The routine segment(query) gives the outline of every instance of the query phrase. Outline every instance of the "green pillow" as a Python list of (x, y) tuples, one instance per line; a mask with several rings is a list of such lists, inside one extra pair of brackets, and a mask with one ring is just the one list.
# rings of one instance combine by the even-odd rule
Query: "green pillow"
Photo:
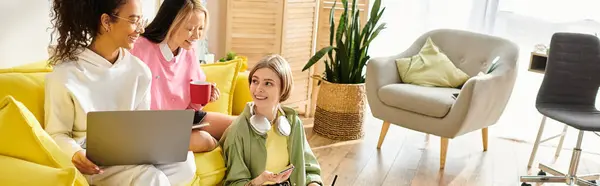
[(448, 57), (440, 51), (440, 50), (433, 42), (430, 37), (429, 37), (419, 53), (411, 57), (396, 59), (396, 63), (401, 80), (405, 83), (423, 86), (442, 87), (450, 87), (455, 88), (460, 86), (466, 82), (470, 77), (465, 73), (454, 65)]

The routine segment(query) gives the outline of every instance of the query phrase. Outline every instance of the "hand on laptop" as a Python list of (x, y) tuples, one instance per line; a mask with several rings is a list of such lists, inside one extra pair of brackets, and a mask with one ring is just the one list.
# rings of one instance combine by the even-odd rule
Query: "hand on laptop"
[(77, 152), (76, 152), (72, 158), (72, 161), (76, 167), (81, 173), (89, 175), (98, 174), (100, 174), (104, 171), (99, 168), (99, 167), (89, 160), (86, 156), (85, 150), (81, 150)]

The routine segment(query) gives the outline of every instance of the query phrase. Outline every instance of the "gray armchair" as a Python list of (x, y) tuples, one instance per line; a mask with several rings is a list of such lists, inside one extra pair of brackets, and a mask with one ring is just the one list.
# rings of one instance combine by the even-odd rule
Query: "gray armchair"
[[(371, 59), (367, 65), (366, 84), (367, 97), (373, 116), (384, 121), (377, 148), (381, 147), (390, 124), (441, 137), (440, 169), (444, 168), (448, 143), (449, 139), (477, 130), (482, 129), (483, 149), (487, 151), (487, 127), (496, 123), (504, 110), (512, 92), (517, 74), (518, 47), (512, 42), (501, 38), (465, 31), (442, 29), (428, 32), (417, 39), (406, 51), (394, 56)], [(431, 37), (432, 41), (444, 52), (455, 65), (472, 77), (460, 89), (450, 88), (428, 87), (402, 83), (396, 67), (395, 59), (412, 56), (418, 53), (428, 37)], [(488, 74), (478, 75), (481, 71), (485, 73), (492, 62), (496, 57), (499, 57), (495, 70)], [(453, 93), (459, 93), (457, 98), (453, 98)]]

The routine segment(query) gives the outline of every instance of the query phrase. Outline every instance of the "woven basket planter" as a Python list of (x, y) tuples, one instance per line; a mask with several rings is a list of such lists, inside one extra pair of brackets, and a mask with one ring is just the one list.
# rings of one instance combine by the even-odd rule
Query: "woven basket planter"
[(353, 140), (362, 138), (364, 135), (363, 125), (364, 119), (364, 112), (366, 104), (366, 99), (365, 84), (339, 84), (331, 83), (320, 78), (321, 77), (312, 77), (321, 81), (321, 83), (317, 99), (313, 131), (320, 135), (336, 140)]

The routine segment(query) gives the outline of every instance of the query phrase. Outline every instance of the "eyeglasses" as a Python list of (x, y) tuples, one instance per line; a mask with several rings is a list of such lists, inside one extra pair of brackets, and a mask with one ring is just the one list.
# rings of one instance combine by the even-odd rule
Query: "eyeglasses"
[(142, 17), (141, 17), (135, 21), (134, 21), (130, 19), (121, 17), (116, 15), (112, 15), (112, 16), (126, 21), (132, 24), (136, 25), (136, 31), (141, 33), (144, 32), (144, 29), (147, 25), (148, 20)]

